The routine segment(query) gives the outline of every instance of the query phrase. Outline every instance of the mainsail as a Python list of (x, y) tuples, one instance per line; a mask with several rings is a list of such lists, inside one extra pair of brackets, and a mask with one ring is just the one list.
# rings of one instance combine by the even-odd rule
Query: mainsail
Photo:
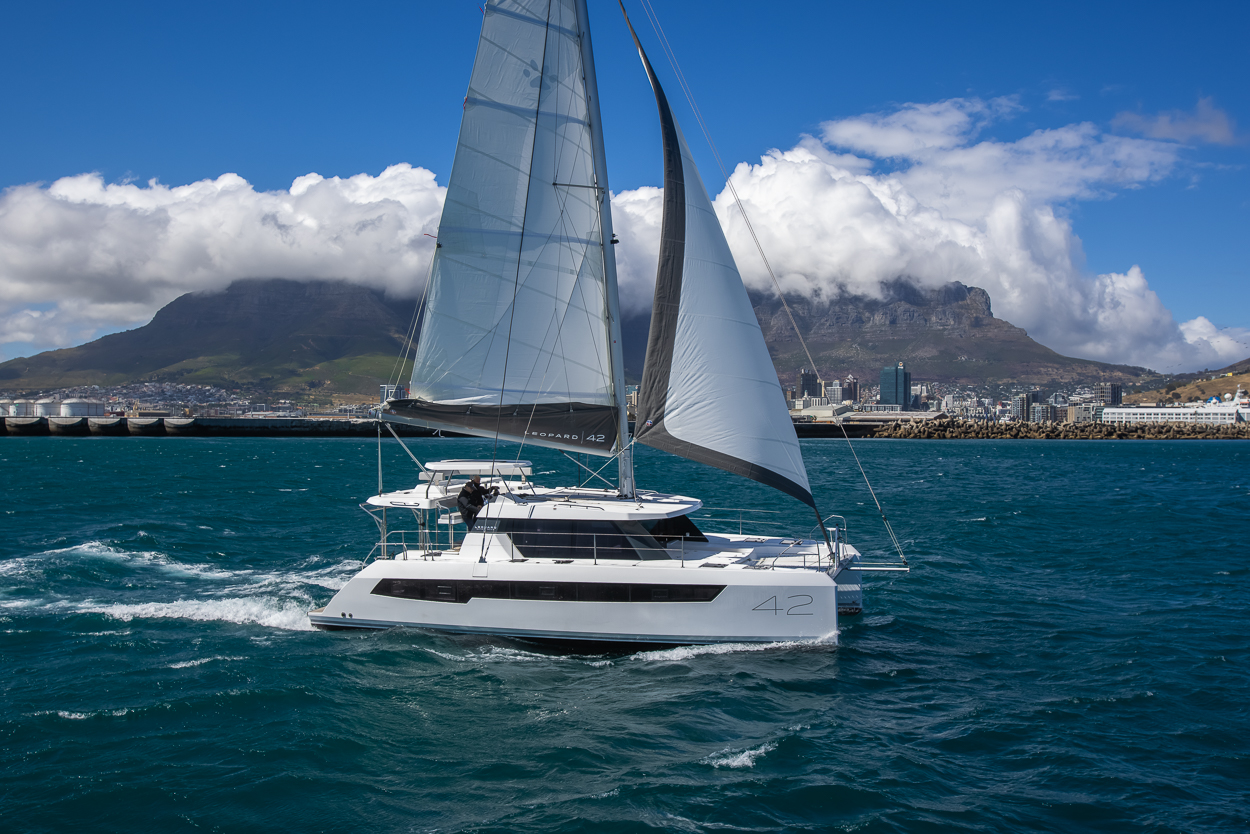
[(438, 236), (408, 399), (393, 401), (383, 416), (388, 419), (598, 454), (609, 454), (621, 439), (624, 417), (615, 268), (610, 246), (611, 226), (599, 114), (584, 0), (495, 0), (487, 3)]
[(665, 179), (659, 266), (643, 378), (640, 386), (635, 439), (641, 443), (759, 481), (815, 507), (799, 445), (769, 353), (743, 283), (694, 162), (660, 84), (631, 25), (630, 29), (656, 97), (662, 129)]

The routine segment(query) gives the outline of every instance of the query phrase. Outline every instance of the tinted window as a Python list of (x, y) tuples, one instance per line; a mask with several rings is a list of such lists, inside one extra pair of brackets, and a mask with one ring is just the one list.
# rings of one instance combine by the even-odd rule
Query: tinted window
[(521, 555), (527, 558), (568, 559), (597, 559), (646, 560), (671, 558), (661, 543), (654, 538), (641, 523), (585, 520), (525, 519), (504, 519), (499, 522), (498, 532), (507, 534)]
[(641, 522), (642, 526), (658, 541), (665, 544), (675, 540), (706, 542), (706, 538), (688, 516), (684, 515), (672, 518), (648, 520)]
[(667, 585), (632, 583), (514, 582), (481, 580), (463, 581), (400, 579), (381, 579), (371, 593), (376, 595), (410, 599), (464, 604), (475, 598), (581, 602), (711, 602), (724, 589), (724, 585)]

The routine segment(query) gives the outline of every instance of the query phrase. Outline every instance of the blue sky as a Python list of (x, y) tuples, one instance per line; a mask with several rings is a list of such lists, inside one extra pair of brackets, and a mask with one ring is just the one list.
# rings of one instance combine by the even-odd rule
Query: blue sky
[[(825, 123), (896, 112), (907, 103), (1009, 100), (977, 125), (973, 141), (1016, 142), (1036, 132), (1087, 123), (1110, 135), (1156, 139), (1177, 146), (1165, 170), (1121, 185), (1103, 179), (1077, 196), (1054, 195), (1044, 200), (1079, 236), (1089, 276), (1141, 268), (1151, 288), (1180, 323), (1202, 315), (1221, 328), (1250, 328), (1250, 144), (1250, 65), (1244, 44), (1250, 16), (1245, 3), (1197, 5), (1082, 3), (1020, 4), (653, 2), (725, 161), (757, 163), (771, 148), (790, 149)], [(16, 3), (0, 4), (0, 114), (0, 189), (95, 172), (107, 183), (158, 181), (174, 187), (237, 173), (257, 191), (281, 191), (310, 171), (327, 178), (375, 175), (400, 162), (427, 168), (445, 185), (481, 18), (478, 3), (446, 0), (435, 3)], [(590, 0), (612, 186), (618, 192), (661, 184), (655, 106), (614, 1)], [(1235, 126), (1229, 142), (1211, 141), (1212, 132), (1160, 134), (1159, 114), (1200, 119), (1200, 103)], [(679, 94), (640, 4), (626, 4), (674, 99)], [(875, 145), (857, 149), (880, 177), (916, 164), (915, 157), (885, 157)], [(684, 124), (712, 193), (724, 185), (689, 115)], [(18, 304), (34, 311), (57, 303), (27, 296)]]

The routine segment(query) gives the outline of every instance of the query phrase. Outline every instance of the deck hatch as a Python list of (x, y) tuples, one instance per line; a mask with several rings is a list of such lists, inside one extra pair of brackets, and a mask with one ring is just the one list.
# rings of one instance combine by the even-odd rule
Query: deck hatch
[(371, 593), (375, 595), (409, 599), (464, 604), (475, 598), (583, 602), (711, 602), (724, 590), (725, 585), (706, 585), (626, 583), (521, 582), (475, 580), (471, 581), (455, 581), (387, 578), (379, 581)]

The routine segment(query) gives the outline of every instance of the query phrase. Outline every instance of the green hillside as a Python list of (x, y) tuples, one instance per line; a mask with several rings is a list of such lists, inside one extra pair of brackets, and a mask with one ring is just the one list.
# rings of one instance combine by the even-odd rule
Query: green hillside
[(276, 280), (237, 281), (221, 293), (184, 295), (160, 310), (149, 324), (131, 331), (109, 335), (84, 345), (0, 363), (0, 386), (13, 390), (32, 390), (90, 384), (111, 385), (144, 380), (158, 380), (287, 391), (321, 388), (344, 393), (376, 394), (378, 384), (390, 379), (415, 307), (412, 301), (392, 301), (377, 291), (341, 282), (305, 282)]

